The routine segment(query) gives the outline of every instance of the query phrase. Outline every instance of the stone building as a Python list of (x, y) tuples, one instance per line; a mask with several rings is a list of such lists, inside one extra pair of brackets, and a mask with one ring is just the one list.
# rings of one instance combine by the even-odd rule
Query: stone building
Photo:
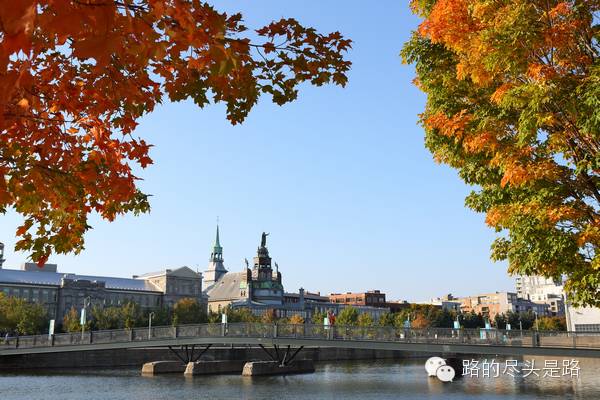
[(216, 313), (230, 305), (239, 307), (243, 305), (258, 308), (262, 306), (283, 306), (283, 288), (277, 263), (274, 270), (271, 265), (272, 261), (266, 246), (266, 238), (268, 234), (264, 233), (251, 270), (246, 261), (246, 267), (241, 272), (228, 272), (223, 265), (223, 256), (219, 238), (219, 231), (217, 226), (217, 234), (209, 262), (208, 269), (203, 273), (210, 279), (205, 287), (209, 310)]
[(197, 299), (206, 309), (206, 299), (202, 294), (202, 274), (185, 267), (172, 270), (168, 269), (158, 272), (130, 278), (99, 276), (92, 276), (57, 272), (57, 264), (46, 264), (42, 269), (33, 263), (24, 263), (19, 270), (0, 268), (0, 292), (7, 296), (19, 297), (27, 301), (41, 304), (47, 309), (49, 317), (59, 323), (71, 308), (81, 309), (84, 305), (103, 307), (119, 306), (127, 302), (135, 302), (145, 311), (165, 306), (170, 307), (179, 299), (189, 297)]
[[(262, 315), (267, 312), (272, 312), (278, 317), (289, 317), (293, 315), (299, 315), (308, 321), (314, 313), (321, 313), (332, 312), (337, 315), (340, 310), (351, 305), (331, 302), (328, 297), (306, 292), (302, 288), (296, 293), (285, 293), (281, 275), (277, 263), (273, 263), (266, 245), (268, 233), (263, 233), (251, 269), (247, 260), (244, 269), (238, 272), (228, 272), (223, 263), (223, 257), (218, 228), (217, 234), (207, 269), (203, 274), (211, 284), (206, 286), (205, 292), (208, 298), (208, 311), (219, 312), (227, 307), (240, 308), (248, 308), (254, 315)], [(389, 312), (389, 308), (364, 305), (356, 305), (357, 310), (361, 313), (369, 313), (377, 320), (384, 312)]]
[(162, 306), (171, 307), (179, 300), (186, 298), (194, 298), (206, 309), (207, 299), (203, 294), (202, 289), (202, 274), (185, 266), (175, 269), (167, 269), (160, 271), (132, 277), (135, 280), (141, 280), (146, 282), (158, 291), (162, 293)]

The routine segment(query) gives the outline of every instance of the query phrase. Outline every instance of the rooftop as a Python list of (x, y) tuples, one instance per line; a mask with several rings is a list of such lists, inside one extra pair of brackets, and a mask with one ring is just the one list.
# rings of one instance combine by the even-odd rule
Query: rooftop
[(0, 283), (37, 285), (54, 286), (60, 286), (62, 278), (74, 280), (83, 280), (105, 282), (105, 287), (109, 289), (140, 291), (150, 291), (157, 292), (156, 288), (146, 281), (141, 279), (124, 278), (114, 277), (81, 275), (69, 273), (62, 273), (50, 271), (36, 271), (26, 270), (0, 269)]

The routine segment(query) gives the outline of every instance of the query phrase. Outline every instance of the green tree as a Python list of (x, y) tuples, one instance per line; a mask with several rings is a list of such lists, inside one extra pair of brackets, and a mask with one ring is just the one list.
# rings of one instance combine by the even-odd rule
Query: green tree
[(207, 318), (207, 322), (210, 323), (220, 323), (222, 318), (220, 313), (209, 311)]
[(504, 314), (496, 314), (494, 318), (493, 324), (496, 328), (501, 329), (506, 329), (507, 320), (507, 316)]
[(105, 308), (94, 306), (91, 313), (92, 321), (92, 325), (93, 329), (98, 330), (118, 329), (124, 327), (121, 309), (116, 307), (109, 307)]
[(121, 307), (121, 312), (124, 329), (131, 329), (135, 327), (146, 325), (142, 323), (143, 319), (140, 306), (137, 303), (129, 301), (124, 303)]
[(511, 325), (511, 329), (514, 330), (520, 329), (527, 330), (534, 328), (535, 324), (535, 315), (532, 311), (526, 312), (517, 313), (515, 312), (509, 311), (502, 314), (497, 314), (494, 319), (494, 326), (499, 329), (506, 329), (508, 323)]
[(196, 299), (192, 298), (183, 298), (176, 302), (173, 308), (173, 312), (174, 326), (176, 321), (178, 325), (179, 324), (192, 324), (203, 323), (207, 321), (207, 316), (205, 312)]
[(534, 313), (530, 311), (526, 312), (516, 313), (512, 316), (511, 326), (514, 320), (515, 327), (519, 327), (519, 322), (521, 325), (523, 330), (528, 330), (534, 328), (535, 324), (536, 317)]
[(148, 320), (150, 312), (154, 313), (152, 320), (152, 326), (166, 326), (171, 324), (172, 318), (172, 310), (167, 307), (160, 307), (145, 312), (143, 315), (143, 319), (142, 323), (144, 326), (148, 325)]
[(566, 321), (564, 317), (553, 317), (545, 316), (538, 319), (538, 329), (541, 331), (566, 331), (567, 327), (566, 326)]
[(0, 293), (0, 332), (8, 332), (9, 330), (7, 316), (3, 309), (5, 300), (5, 297), (3, 293)]
[(343, 326), (355, 326), (357, 323), (359, 314), (357, 309), (351, 306), (347, 306), (342, 309), (336, 319), (336, 325)]
[(436, 160), (457, 169), (460, 177), (476, 189), (466, 198), (466, 205), (477, 212), (486, 213), (486, 223), (499, 233), (491, 248), (492, 260), (508, 260), (509, 273), (550, 277), (559, 280), (566, 276), (565, 288), (570, 300), (577, 305), (600, 305), (600, 34), (597, 1), (553, 0), (518, 0), (499, 2), (484, 0), (412, 0), (413, 10), (425, 20), (401, 51), (404, 61), (415, 65), (417, 86), (427, 94), (427, 103), (420, 120), (425, 130), (425, 144)]
[(42, 333), (48, 324), (48, 318), (46, 309), (42, 305), (35, 303), (29, 303), (23, 299), (11, 296), (7, 297), (0, 295), (0, 330), (8, 331), (24, 335), (29, 335)]
[(326, 314), (326, 313), (315, 310), (312, 315), (311, 320), (312, 324), (319, 325), (323, 325), (324, 320), (327, 315)]
[(391, 313), (385, 313), (380, 316), (380, 317), (378, 321), (378, 325), (381, 326), (394, 326), (395, 324), (395, 314)]
[(358, 317), (356, 323), (358, 326), (363, 327), (370, 327), (374, 326), (374, 322), (373, 318), (370, 314), (366, 313), (361, 313)]
[(485, 327), (485, 322), (482, 314), (478, 314), (473, 311), (467, 313), (463, 313), (459, 314), (459, 321), (462, 327), (469, 329), (477, 328), (481, 328)]
[(456, 317), (456, 313), (443, 309), (435, 309), (431, 310), (427, 317), (431, 327), (442, 328), (449, 328), (453, 327), (453, 323)]
[(397, 328), (404, 328), (405, 324), (408, 319), (410, 314), (409, 314), (408, 310), (402, 310), (399, 312), (394, 314), (394, 326)]
[[(246, 307), (242, 307), (238, 308), (227, 307), (225, 310), (229, 323), (242, 322), (252, 323), (259, 322), (260, 318), (253, 314), (250, 309)], [(220, 316), (218, 321), (220, 323)]]
[(277, 322), (277, 317), (274, 309), (267, 309), (261, 317), (261, 322), (266, 324), (273, 323)]
[(80, 317), (79, 313), (75, 307), (71, 307), (71, 308), (63, 318), (62, 329), (67, 332), (74, 332), (81, 331)]

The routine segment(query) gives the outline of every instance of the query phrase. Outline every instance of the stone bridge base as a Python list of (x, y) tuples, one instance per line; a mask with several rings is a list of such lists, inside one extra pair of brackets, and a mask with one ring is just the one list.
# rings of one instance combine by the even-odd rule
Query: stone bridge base
[(272, 361), (261, 361), (247, 362), (244, 366), (242, 373), (243, 376), (252, 376), (275, 375), (306, 373), (311, 373), (315, 371), (313, 360), (296, 360), (287, 365), (281, 366), (278, 362)]
[(186, 369), (186, 365), (179, 361), (155, 361), (143, 364), (142, 371), (142, 375), (151, 375), (173, 373), (183, 373)]
[(225, 360), (223, 361), (205, 361), (189, 362), (185, 370), (184, 375), (188, 376), (199, 375), (222, 374), (230, 374), (234, 373), (237, 374), (241, 373), (247, 361), (233, 360)]

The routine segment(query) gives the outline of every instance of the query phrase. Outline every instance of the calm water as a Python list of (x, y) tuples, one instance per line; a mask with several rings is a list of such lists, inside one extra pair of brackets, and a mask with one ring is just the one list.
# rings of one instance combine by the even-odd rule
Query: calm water
[[(501, 375), (497, 378), (465, 377), (451, 383), (443, 383), (435, 378), (427, 378), (422, 360), (397, 361), (319, 363), (315, 374), (272, 377), (250, 378), (235, 375), (185, 378), (181, 375), (141, 377), (138, 370), (69, 371), (43, 373), (0, 374), (0, 400), (23, 399), (84, 399), (89, 400), (122, 399), (133, 400), (172, 399), (180, 400), (195, 399), (277, 399), (333, 399), (337, 400), (354, 399), (516, 399), (600, 399), (600, 360), (581, 360), (578, 378), (543, 378)], [(544, 360), (537, 359), (536, 364), (544, 366)]]

